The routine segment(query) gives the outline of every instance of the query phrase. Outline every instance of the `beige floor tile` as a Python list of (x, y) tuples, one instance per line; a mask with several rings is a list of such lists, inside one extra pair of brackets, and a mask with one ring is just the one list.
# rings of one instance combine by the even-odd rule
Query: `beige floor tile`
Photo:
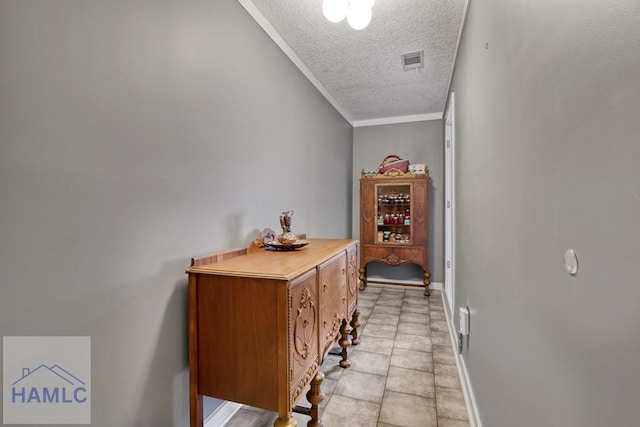
[(397, 332), (402, 334), (411, 335), (415, 335), (419, 336), (428, 337), (431, 335), (431, 331), (428, 325), (418, 323), (399, 321), (398, 328)]
[(344, 373), (341, 377), (334, 391), (333, 396), (338, 395), (346, 397), (378, 403), (382, 401), (386, 379), (385, 376), (371, 374), (357, 371), (350, 369), (346, 369)]
[(378, 323), (392, 325), (397, 325), (399, 321), (399, 315), (383, 314), (372, 314), (368, 319), (369, 324), (370, 323)]
[(362, 303), (363, 301), (376, 302), (380, 296), (380, 294), (365, 293), (359, 292), (358, 295), (358, 304)]
[(433, 372), (432, 354), (419, 351), (407, 350), (396, 348), (394, 348), (391, 360), (391, 366), (399, 367), (408, 369), (412, 369), (429, 372)]
[[(393, 350), (394, 343), (394, 339), (378, 338), (373, 339), (362, 339), (357, 347), (354, 347), (354, 351), (375, 353), (387, 355), (391, 355)], [(372, 326), (373, 324), (368, 325)]]
[(453, 420), (450, 418), (440, 418), (439, 416), (438, 421), (438, 427), (470, 427), (469, 421)]
[[(325, 378), (321, 384), (321, 390), (325, 397), (325, 399), (320, 403), (319, 408), (324, 408), (327, 404), (329, 399), (333, 393), (337, 384), (338, 380), (330, 379), (325, 377)], [(307, 386), (297, 404), (306, 407), (310, 407), (311, 405), (306, 396), (310, 389), (310, 386)], [(306, 422), (303, 424), (306, 425)]]
[(422, 306), (405, 304), (402, 308), (401, 312), (404, 313), (410, 313), (429, 314), (430, 308), (427, 306)]
[(438, 415), (444, 418), (448, 418), (460, 420), (468, 420), (467, 410), (463, 395), (461, 390), (441, 387), (436, 387), (436, 402)]
[[(275, 421), (278, 417), (278, 413), (255, 408), (244, 406), (225, 425), (225, 427), (245, 427), (249, 426), (254, 427), (272, 427)], [(305, 426), (310, 419), (310, 417), (306, 415), (295, 413), (293, 413), (293, 418), (296, 419), (298, 426)]]
[(441, 332), (433, 331), (433, 329), (431, 334), (432, 344), (435, 346), (451, 346), (451, 341), (450, 336), (448, 332)]
[(400, 321), (411, 322), (415, 323), (428, 324), (430, 320), (429, 314), (425, 313), (418, 313), (404, 312), (400, 312)]
[(470, 425), (469, 421), (465, 421), (452, 419), (438, 417), (438, 427), (470, 427)]
[(460, 381), (458, 375), (457, 367), (454, 365), (449, 365), (434, 363), (434, 370), (436, 386), (442, 387), (455, 388), (461, 389)]
[(431, 295), (427, 297), (428, 300), (430, 304), (439, 305), (443, 305), (443, 301), (441, 295), (432, 293)]
[(376, 302), (376, 306), (392, 306), (401, 307), (403, 303), (403, 301), (401, 297), (392, 297), (380, 296)]
[(414, 297), (409, 297), (405, 296), (404, 300), (403, 300), (405, 304), (417, 306), (428, 306), (428, 302), (424, 297), (420, 298)]
[(367, 293), (379, 294), (383, 291), (383, 287), (375, 284), (369, 284), (365, 289), (364, 291), (360, 291), (358, 292)]
[(446, 321), (444, 320), (434, 320), (432, 319), (430, 323), (430, 327), (432, 331), (443, 332), (448, 332), (448, 326)]
[(371, 315), (373, 307), (362, 307), (358, 306), (360, 312), (359, 319), (359, 320), (364, 318), (365, 319), (369, 317)]
[(378, 324), (372, 324), (367, 326), (366, 333), (363, 329), (363, 335), (379, 338), (394, 339), (397, 331), (397, 326), (392, 325)]
[(249, 409), (243, 406), (225, 425), (225, 427), (244, 427), (248, 426), (263, 427), (271, 427), (275, 418), (277, 418), (277, 414), (268, 411), (260, 410), (253, 408)]
[(409, 335), (397, 333), (395, 341), (394, 348), (409, 350), (421, 351), (430, 353), (432, 351), (431, 338), (414, 335)]
[[(295, 413), (292, 414), (295, 419), (296, 419), (298, 426), (306, 426), (308, 421), (312, 418), (311, 417), (306, 415)], [(322, 419), (322, 415), (320, 413), (320, 419)], [(274, 420), (278, 417), (274, 417), (273, 421), (276, 421)], [(273, 426), (273, 422), (272, 421), (271, 426)]]
[(372, 309), (372, 314), (390, 314), (399, 315), (401, 311), (401, 306), (383, 305), (378, 304)]
[(429, 310), (432, 312), (436, 311), (443, 312), (444, 312), (444, 306), (441, 304), (432, 304), (430, 301), (429, 306)]
[(388, 390), (435, 399), (435, 382), (433, 373), (414, 370), (396, 367), (390, 367), (385, 388)]
[(391, 359), (391, 355), (386, 355), (361, 351), (354, 351), (350, 357), (351, 365), (350, 369), (357, 371), (362, 372), (385, 376), (388, 372)]
[(433, 320), (441, 320), (446, 321), (446, 316), (444, 311), (434, 311), (430, 312), (430, 318)]
[(340, 356), (328, 355), (325, 358), (325, 359), (320, 367), (320, 371), (322, 371), (325, 375), (325, 379), (329, 379), (338, 380), (342, 375), (345, 369), (339, 366), (339, 362), (342, 358)]
[(390, 285), (385, 285), (387, 286), (383, 286), (383, 288), (382, 292), (385, 293), (391, 293), (395, 292), (396, 293), (400, 293), (404, 294), (406, 290), (404, 287), (400, 286)]
[(432, 399), (391, 391), (386, 391), (380, 412), (380, 416), (379, 421), (401, 427), (437, 427), (437, 423), (435, 401)]
[(441, 346), (433, 346), (433, 351), (432, 349), (433, 355), (434, 363), (437, 363), (449, 365), (455, 365), (456, 361), (454, 353), (451, 347)]
[[(325, 427), (338, 427), (342, 426), (357, 427), (376, 427), (381, 405), (371, 402), (359, 400), (334, 394), (329, 401), (325, 409), (321, 415), (321, 419)], [(300, 427), (307, 425), (305, 424), (299, 424)]]
[(424, 294), (424, 288), (416, 288), (412, 289), (406, 289), (405, 292), (405, 296), (419, 298), (425, 299), (426, 301), (427, 297)]
[(358, 307), (361, 309), (365, 307), (369, 308), (373, 308), (376, 304), (376, 299), (374, 299), (360, 298), (358, 301)]

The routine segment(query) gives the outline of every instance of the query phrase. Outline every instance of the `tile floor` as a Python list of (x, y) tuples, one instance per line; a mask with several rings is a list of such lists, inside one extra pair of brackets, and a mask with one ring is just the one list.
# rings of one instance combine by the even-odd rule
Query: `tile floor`
[[(326, 375), (321, 387), (325, 395), (325, 401), (320, 405), (322, 421), (325, 427), (469, 427), (467, 412), (449, 336), (440, 291), (432, 291), (430, 297), (424, 297), (422, 289), (371, 284), (359, 294), (361, 344), (349, 348), (351, 367), (343, 369), (338, 366), (339, 356), (327, 355), (321, 369)], [(245, 406), (227, 423), (226, 427), (271, 427), (278, 414)], [(309, 417), (294, 413), (299, 427), (306, 427)], [(298, 405), (310, 406), (303, 396)]]

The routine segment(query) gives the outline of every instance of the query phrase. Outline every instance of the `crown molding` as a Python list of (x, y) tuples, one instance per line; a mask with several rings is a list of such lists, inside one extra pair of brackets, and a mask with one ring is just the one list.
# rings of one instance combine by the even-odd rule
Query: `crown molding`
[(439, 113), (421, 114), (417, 115), (401, 116), (382, 118), (366, 120), (359, 120), (353, 121), (352, 125), (355, 129), (355, 127), (361, 127), (382, 125), (413, 122), (420, 121), (441, 120), (443, 117), (443, 112), (437, 112)]

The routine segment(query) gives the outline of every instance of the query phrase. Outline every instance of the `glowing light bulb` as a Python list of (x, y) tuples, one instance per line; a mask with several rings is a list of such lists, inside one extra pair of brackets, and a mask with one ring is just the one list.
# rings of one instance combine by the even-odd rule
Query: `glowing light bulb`
[(361, 30), (367, 27), (371, 20), (372, 16), (372, 11), (370, 6), (371, 0), (351, 0), (349, 5), (349, 9), (347, 13), (347, 21), (350, 26), (355, 30)]
[(323, 11), (325, 18), (331, 22), (337, 23), (344, 19), (347, 14), (349, 7), (348, 0), (323, 0)]

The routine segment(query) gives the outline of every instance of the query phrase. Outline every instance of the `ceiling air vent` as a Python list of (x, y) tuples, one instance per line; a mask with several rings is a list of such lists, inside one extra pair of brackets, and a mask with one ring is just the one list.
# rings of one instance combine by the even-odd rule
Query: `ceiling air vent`
[(420, 51), (403, 54), (401, 56), (403, 66), (403, 70), (407, 71), (413, 69), (422, 68), (424, 65), (424, 51), (422, 50)]

